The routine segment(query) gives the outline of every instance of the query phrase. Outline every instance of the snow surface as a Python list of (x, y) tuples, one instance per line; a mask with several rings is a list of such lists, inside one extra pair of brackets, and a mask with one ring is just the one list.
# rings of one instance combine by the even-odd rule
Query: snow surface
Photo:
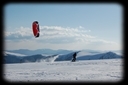
[(5, 81), (10, 82), (76, 82), (74, 81), (83, 82), (116, 82), (114, 83), (120, 82), (123, 78), (123, 60), (122, 58), (119, 58), (115, 59), (111, 59), (93, 60), (85, 60), (79, 61), (79, 60), (75, 62), (68, 61), (64, 61), (48, 62), (39, 62), (19, 63), (7, 64), (3, 64), (3, 71), (4, 69), (3, 77)]
[(3, 65), (4, 69), (3, 74), (3, 79), (4, 77), (5, 81), (12, 82), (92, 82), (90, 83), (95, 82), (120, 82), (123, 78), (123, 61), (124, 57), (121, 55), (117, 55), (119, 54), (110, 51), (108, 52), (93, 52), (81, 51), (77, 51), (76, 62), (71, 62), (73, 53), (75, 52), (73, 52), (65, 54), (57, 54), (51, 55), (39, 54), (28, 56), (30, 55), (25, 55), (14, 53), (8, 52), (4, 52), (4, 61)]

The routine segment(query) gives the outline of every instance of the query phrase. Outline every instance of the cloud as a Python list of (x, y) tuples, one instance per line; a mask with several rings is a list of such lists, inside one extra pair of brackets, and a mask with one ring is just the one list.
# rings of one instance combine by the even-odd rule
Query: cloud
[(74, 28), (69, 27), (53, 26), (40, 26), (40, 36), (39, 38), (35, 38), (33, 35), (32, 29), (31, 28), (21, 27), (12, 32), (8, 31), (6, 31), (4, 32), (5, 38), (6, 47), (9, 48), (28, 48), (32, 49), (45, 48), (43, 47), (48, 48), (60, 49), (64, 48), (71, 49), (84, 49), (88, 48), (92, 49), (96, 48), (98, 49), (111, 47), (116, 45), (118, 48), (118, 44), (112, 41), (110, 41), (103, 39), (99, 39), (98, 37), (88, 34), (92, 31), (91, 30), (87, 30), (83, 27), (81, 26)]
[[(77, 40), (79, 38), (94, 38), (94, 36), (89, 35), (85, 34), (89, 31), (87, 30), (86, 30), (82, 27), (81, 26), (77, 28), (73, 28), (67, 27), (68, 28), (57, 26), (40, 26), (40, 35), (39, 39), (40, 41), (44, 39), (45, 41), (49, 41), (49, 40), (54, 42), (56, 41), (60, 41), (60, 43), (63, 43), (63, 41), (74, 42), (74, 40)], [(32, 29), (31, 28), (27, 28), (21, 27), (20, 28), (13, 32), (5, 32), (5, 38), (8, 39), (12, 40), (12, 39), (14, 40), (33, 39), (35, 38), (33, 35)]]
[(31, 33), (32, 29), (28, 28), (20, 27), (20, 28), (12, 32), (7, 32), (9, 31), (6, 32), (5, 30), (4, 35), (5, 39), (12, 40), (20, 40), (18, 41), (25, 39), (31, 39), (32, 37), (32, 31)]
[(40, 26), (41, 31), (40, 35), (41, 34), (40, 36), (42, 36), (41, 39), (41, 40), (48, 41), (50, 41), (46, 43), (68, 43), (79, 42), (76, 40), (81, 40), (81, 38), (87, 38), (85, 39), (94, 38), (96, 37), (86, 34), (87, 33), (91, 31), (85, 30), (83, 27), (73, 28), (68, 27), (64, 28), (66, 27), (54, 26)]

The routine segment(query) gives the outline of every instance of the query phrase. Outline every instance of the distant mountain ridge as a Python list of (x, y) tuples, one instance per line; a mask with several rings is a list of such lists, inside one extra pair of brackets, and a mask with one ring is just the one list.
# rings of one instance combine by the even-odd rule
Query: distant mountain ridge
[(65, 50), (61, 49), (57, 50), (47, 49), (42, 49), (32, 50), (24, 49), (20, 49), (18, 50), (5, 50), (5, 51), (17, 53), (26, 55), (30, 55), (43, 54), (51, 55), (52, 54), (63, 54), (73, 52), (72, 50)]
[[(38, 54), (32, 55), (22, 56), (18, 54), (14, 55), (16, 53), (5, 52), (4, 55), (4, 63), (20, 63), (35, 62), (49, 62), (64, 61), (71, 61), (72, 59), (72, 55), (75, 53), (73, 52), (72, 52), (64, 54), (56, 54), (48, 55)], [(90, 60), (105, 59), (110, 59), (119, 58), (123, 58), (123, 57), (113, 52), (109, 51), (110, 52), (99, 53), (91, 54), (87, 54), (87, 52), (81, 51), (79, 51), (76, 57), (77, 59), (75, 60)]]
[[(30, 55), (43, 54), (47, 55), (58, 54), (65, 54), (70, 53), (75, 51), (77, 50), (68, 50), (60, 49), (56, 50), (48, 49), (41, 49), (33, 50), (23, 49), (20, 49), (16, 50), (4, 50), (7, 52), (18, 53), (24, 55)], [(86, 49), (84, 50), (80, 50), (82, 51), (91, 53), (95, 53), (108, 52), (106, 51), (94, 50)], [(121, 51), (119, 50), (114, 50), (116, 51), (111, 51), (119, 54), (121, 54)]]

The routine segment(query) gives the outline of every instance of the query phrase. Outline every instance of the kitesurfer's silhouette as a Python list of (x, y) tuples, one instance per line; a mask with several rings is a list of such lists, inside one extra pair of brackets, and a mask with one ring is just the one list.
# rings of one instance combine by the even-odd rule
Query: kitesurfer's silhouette
[(72, 63), (73, 62), (77, 61), (76, 60), (76, 51), (73, 55)]

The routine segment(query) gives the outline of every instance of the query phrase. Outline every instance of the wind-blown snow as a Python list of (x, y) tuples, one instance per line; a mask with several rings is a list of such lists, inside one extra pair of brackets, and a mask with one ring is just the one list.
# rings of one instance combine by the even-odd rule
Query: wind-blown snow
[(47, 62), (33, 63), (23, 63), (7, 64), (3, 64), (4, 70), (3, 77), (5, 81), (10, 82), (71, 82), (75, 81), (82, 82), (116, 82), (114, 83), (120, 82), (123, 78), (123, 60), (120, 58), (116, 59), (112, 59), (96, 60), (86, 60), (74, 62), (66, 61)]

